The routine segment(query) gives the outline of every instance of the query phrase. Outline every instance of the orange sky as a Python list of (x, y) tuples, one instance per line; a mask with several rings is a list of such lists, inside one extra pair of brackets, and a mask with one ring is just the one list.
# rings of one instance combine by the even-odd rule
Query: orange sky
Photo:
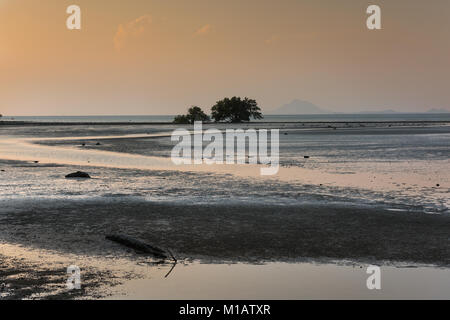
[[(324, 108), (341, 112), (367, 110), (395, 109), (399, 111), (423, 111), (433, 108), (450, 108), (450, 1), (384, 0), (269, 0), (141, 0), (0, 0), (0, 114), (9, 115), (178, 114), (194, 103), (208, 110), (215, 101), (226, 96), (239, 95), (255, 98), (266, 112), (296, 98), (308, 100)], [(381, 5), (383, 30), (367, 31), (365, 10), (369, 4)], [(82, 31), (66, 30), (66, 7), (72, 4), (80, 5), (82, 12)]]

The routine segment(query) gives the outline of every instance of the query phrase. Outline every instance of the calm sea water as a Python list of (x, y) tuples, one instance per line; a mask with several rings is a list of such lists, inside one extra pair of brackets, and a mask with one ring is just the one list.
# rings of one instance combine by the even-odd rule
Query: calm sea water
[[(450, 113), (437, 114), (431, 113), (399, 113), (397, 114), (333, 114), (311, 115), (266, 115), (263, 119), (258, 121), (271, 122), (341, 122), (360, 121), (364, 122), (379, 121), (450, 121)], [(133, 123), (146, 122), (172, 122), (174, 115), (153, 115), (129, 116), (125, 115), (123, 116), (15, 116), (2, 117), (3, 120), (31, 121), (42, 122), (129, 122)]]

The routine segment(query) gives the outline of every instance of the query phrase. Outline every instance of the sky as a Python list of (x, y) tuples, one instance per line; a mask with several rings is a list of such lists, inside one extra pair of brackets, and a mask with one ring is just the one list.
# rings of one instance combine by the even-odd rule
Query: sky
[[(338, 112), (347, 112), (392, 109), (405, 112), (421, 112), (433, 108), (450, 108), (450, 1), (446, 0), (370, 0), (128, 0), (0, 0), (0, 113), (4, 115), (148, 115), (184, 113), (189, 106), (197, 105), (208, 111), (217, 100), (230, 96), (245, 96), (256, 99), (265, 113), (295, 99), (307, 100), (323, 108)], [(366, 26), (366, 8), (372, 4), (381, 6), (382, 30), (368, 30)], [(66, 26), (66, 8), (73, 3), (81, 7), (81, 30), (68, 30)]]

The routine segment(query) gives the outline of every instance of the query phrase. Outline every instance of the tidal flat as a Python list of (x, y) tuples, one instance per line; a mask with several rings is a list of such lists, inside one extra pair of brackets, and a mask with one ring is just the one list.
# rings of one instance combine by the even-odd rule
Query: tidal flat
[[(250, 270), (260, 270), (266, 279), (279, 277), (286, 267), (292, 280), (319, 269), (325, 279), (333, 274), (338, 266), (358, 270), (371, 263), (392, 270), (416, 271), (418, 276), (430, 275), (430, 281), (445, 283), (450, 263), (450, 246), (449, 183), (450, 127), (445, 123), (402, 123), (278, 124), (244, 124), (239, 127), (280, 128), (280, 173), (273, 177), (260, 177), (251, 165), (233, 166), (206, 166), (179, 168), (170, 163), (172, 125), (18, 125), (0, 126), (0, 242), (2, 299), (126, 297), (145, 298), (196, 298), (204, 295), (191, 292), (176, 296), (169, 288), (185, 285), (191, 271), (192, 278), (201, 271), (212, 276), (206, 282), (218, 277), (217, 267), (224, 273), (234, 269), (230, 284), (243, 283)], [(162, 263), (105, 239), (111, 233), (124, 234), (173, 252), (178, 262), (167, 279), (166, 274), (172, 267), (170, 260)], [(66, 267), (71, 264), (80, 265), (85, 282), (85, 290), (66, 292)], [(293, 289), (288, 292), (274, 291), (263, 296), (267, 298), (308, 298), (307, 292)], [(449, 290), (416, 292), (415, 297), (450, 297)], [(65, 175), (78, 170), (88, 172), (92, 180), (65, 179)], [(406, 286), (396, 294), (394, 289), (376, 297), (408, 297)], [(231, 297), (232, 291), (210, 288), (210, 297)], [(146, 281), (155, 281), (156, 291), (138, 290)], [(340, 297), (372, 297), (356, 289)], [(351, 283), (362, 277), (359, 271), (348, 275)], [(325, 289), (310, 296), (328, 298)], [(260, 287), (269, 288), (271, 282), (260, 279)], [(413, 288), (419, 288), (412, 275), (405, 281), (410, 281)], [(345, 283), (335, 284), (345, 292)], [(163, 279), (171, 283), (166, 288)]]

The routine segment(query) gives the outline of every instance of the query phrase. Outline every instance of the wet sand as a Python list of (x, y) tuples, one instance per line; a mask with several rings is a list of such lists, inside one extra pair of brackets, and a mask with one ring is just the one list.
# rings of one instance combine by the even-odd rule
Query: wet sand
[[(8, 294), (3, 298), (92, 298), (110, 295), (109, 287), (145, 276), (146, 270), (135, 271), (133, 265), (156, 262), (105, 239), (106, 235), (112, 233), (125, 234), (172, 251), (181, 264), (266, 263), (283, 263), (348, 261), (358, 264), (375, 264), (396, 266), (423, 265), (448, 269), (450, 265), (450, 216), (447, 208), (427, 214), (407, 197), (400, 203), (367, 202), (353, 201), (349, 194), (359, 197), (378, 193), (376, 189), (345, 189), (347, 198), (338, 202), (337, 189), (323, 174), (324, 186), (316, 181), (299, 184), (280, 182), (251, 180), (210, 172), (177, 172), (169, 169), (160, 171), (148, 169), (142, 170), (101, 168), (101, 157), (95, 169), (87, 163), (79, 167), (69, 163), (38, 163), (9, 160), (0, 163), (6, 171), (0, 173), (4, 179), (19, 179), (3, 185), (0, 213), (0, 284), (7, 283)], [(113, 128), (104, 126), (31, 126), (0, 128), (0, 134), (24, 137), (42, 137), (43, 141), (34, 142), (49, 148), (65, 148), (68, 158), (74, 149), (117, 153), (166, 158), (171, 147), (163, 138), (154, 137), (110, 139), (106, 137), (90, 139), (86, 136), (135, 134), (168, 136), (172, 126), (118, 126)], [(349, 129), (358, 134), (397, 133), (448, 134), (446, 125), (421, 123), (419, 128), (392, 128), (385, 124), (366, 124), (374, 128), (364, 128), (357, 124), (344, 124), (336, 130), (323, 124), (309, 124), (317, 135), (334, 132), (338, 135)], [(446, 171), (439, 171), (448, 166), (448, 150), (444, 148), (433, 153), (433, 165), (438, 165), (433, 181), (412, 191), (433, 193), (441, 203), (448, 192)], [(84, 292), (64, 292), (65, 268), (70, 261), (82, 265), (87, 281)], [(95, 179), (87, 183), (64, 181), (64, 174), (77, 169), (94, 171)], [(275, 124), (290, 135), (304, 128), (287, 124)], [(353, 177), (343, 170), (331, 178), (337, 177), (350, 183)], [(118, 261), (119, 273), (112, 273), (108, 261)], [(38, 259), (45, 253), (57, 254), (59, 259)], [(398, 186), (414, 196), (404, 182)], [(401, 197), (391, 192), (388, 196), (397, 201)], [(78, 136), (84, 137), (67, 140), (58, 138)], [(418, 158), (418, 162), (426, 164), (427, 158)], [(147, 194), (165, 201), (145, 198)], [(236, 201), (242, 196), (249, 198), (242, 202)], [(266, 199), (277, 199), (277, 203)]]
[(126, 234), (163, 248), (169, 248), (181, 260), (196, 260), (204, 262), (236, 262), (299, 261), (312, 258), (346, 259), (374, 263), (384, 261), (431, 264), (439, 266), (450, 266), (449, 244), (450, 217), (446, 215), (429, 215), (393, 212), (370, 208), (323, 206), (319, 207), (236, 205), (181, 205), (157, 204), (145, 201), (50, 201), (24, 201), (23, 207), (17, 206), (12, 211), (0, 214), (2, 240), (6, 242), (83, 255), (90, 254), (113, 254), (125, 249), (104, 239), (110, 233)]
[[(160, 294), (155, 288), (142, 291), (135, 298), (161, 298), (179, 293), (179, 298), (205, 297), (206, 291), (212, 296), (232, 298), (231, 292), (221, 294), (221, 289), (212, 287), (197, 296), (186, 291), (172, 290), (164, 282), (164, 274), (171, 272), (171, 264), (159, 265), (155, 259), (104, 239), (107, 234), (125, 234), (172, 252), (179, 263), (172, 272), (181, 280), (173, 284), (178, 286), (197, 273), (197, 263), (212, 265), (201, 273), (208, 284), (208, 270), (213, 278), (216, 264), (237, 263), (261, 264), (286, 262), (291, 263), (340, 263), (355, 265), (358, 269), (367, 264), (396, 267), (429, 266), (448, 269), (450, 265), (449, 242), (450, 216), (391, 212), (367, 208), (250, 206), (165, 205), (131, 201), (98, 202), (94, 201), (25, 201), (22, 206), (16, 206), (11, 212), (0, 214), (0, 249), (0, 283), (7, 283), (6, 299), (40, 298), (51, 299), (125, 298), (146, 282), (150, 285), (155, 281), (162, 288)], [(82, 266), (83, 290), (65, 291), (66, 267), (72, 264)], [(299, 288), (290, 293), (265, 293), (267, 298), (312, 298)], [(280, 270), (266, 267), (267, 278), (280, 277)], [(236, 280), (252, 269), (232, 268)], [(364, 289), (361, 279), (361, 289), (347, 295), (357, 297), (357, 292), (362, 292), (361, 297), (370, 297)], [(298, 277), (305, 274), (300, 266), (294, 267), (292, 276)], [(348, 277), (354, 282), (363, 276), (353, 271)], [(396, 292), (393, 288), (390, 294), (398, 298), (405, 294), (403, 290)], [(56, 253), (60, 260), (45, 257), (45, 252)], [(417, 297), (427, 298), (427, 291), (416, 292)], [(323, 277), (331, 277), (328, 272), (317, 278), (317, 286)], [(317, 290), (316, 297), (327, 298), (325, 293)], [(13, 245), (7, 253), (1, 243)], [(31, 259), (29, 248), (40, 258)], [(187, 265), (186, 271), (179, 275), (179, 269)], [(17, 255), (21, 249), (24, 253), (19, 259)], [(432, 268), (423, 269), (433, 275)], [(347, 297), (343, 292), (340, 298)], [(260, 286), (267, 282), (261, 281)]]
[[(68, 276), (67, 271), (68, 263), (60, 263), (31, 260), (27, 257), (18, 258), (14, 255), (4, 255), (0, 254), (0, 300), (36, 299), (59, 300), (86, 298), (101, 298), (108, 294), (99, 290), (104, 286), (112, 287), (121, 283), (114, 274), (107, 270), (100, 270), (96, 267), (89, 267), (83, 268), (83, 285), (80, 290), (67, 290), (66, 284)], [(0, 247), (5, 245), (0, 243)], [(3, 247), (0, 251), (4, 251)]]

